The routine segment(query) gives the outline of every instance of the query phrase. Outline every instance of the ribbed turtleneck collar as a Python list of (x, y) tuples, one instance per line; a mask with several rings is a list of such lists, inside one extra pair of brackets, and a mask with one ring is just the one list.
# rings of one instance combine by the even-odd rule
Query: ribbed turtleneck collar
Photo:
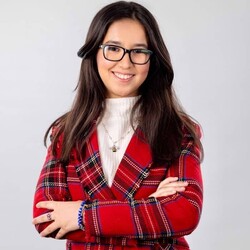
[(107, 119), (115, 117), (123, 117), (130, 116), (130, 115), (132, 108), (136, 102), (139, 98), (139, 96), (134, 96), (136, 97), (115, 98), (108, 98), (105, 100), (105, 104), (106, 106), (104, 114), (103, 119)]

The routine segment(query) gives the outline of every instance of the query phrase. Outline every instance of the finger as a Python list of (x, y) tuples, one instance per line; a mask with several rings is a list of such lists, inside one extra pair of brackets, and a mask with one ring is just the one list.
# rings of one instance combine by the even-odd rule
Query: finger
[(175, 190), (171, 190), (163, 192), (161, 191), (157, 191), (149, 196), (150, 197), (155, 197), (156, 198), (166, 196), (174, 195), (176, 192)]
[(165, 179), (160, 183), (159, 187), (160, 186), (168, 184), (172, 182), (176, 182), (178, 179), (178, 177), (169, 177)]
[(36, 204), (37, 209), (38, 208), (44, 208), (54, 210), (54, 208), (55, 202), (53, 201), (43, 201)]
[(43, 230), (40, 234), (41, 237), (45, 237), (53, 232), (59, 228), (55, 222), (52, 223)]
[(60, 239), (68, 232), (66, 231), (65, 230), (61, 228), (58, 232), (55, 238), (56, 239)]
[(39, 216), (33, 219), (32, 223), (34, 224), (38, 224), (51, 221), (53, 220), (53, 215), (50, 211), (49, 213), (46, 213)]
[(159, 186), (159, 188), (172, 187), (184, 187), (188, 186), (188, 182), (184, 181), (175, 181), (177, 182), (173, 182), (166, 184), (161, 185), (163, 186)]
[(173, 195), (177, 193), (177, 192), (181, 192), (185, 191), (185, 188), (177, 188), (179, 189), (175, 189), (161, 190), (157, 191), (154, 195), (154, 197), (160, 197)]
[(49, 222), (50, 221), (52, 220), (52, 214), (50, 212), (46, 214), (46, 216)]
[(44, 215), (41, 215), (37, 217), (32, 220), (32, 222), (34, 225), (45, 222), (44, 217)]
[(162, 188), (158, 189), (155, 193), (152, 194), (148, 197), (154, 197), (158, 198), (156, 197), (169, 196), (175, 194), (178, 192), (183, 192), (187, 189), (184, 187), (168, 187), (166, 188)]
[(167, 186), (169, 187), (164, 187), (157, 190), (158, 191), (161, 193), (166, 193), (175, 191), (177, 192), (181, 192), (185, 191), (186, 187), (184, 186), (175, 186), (171, 187)]

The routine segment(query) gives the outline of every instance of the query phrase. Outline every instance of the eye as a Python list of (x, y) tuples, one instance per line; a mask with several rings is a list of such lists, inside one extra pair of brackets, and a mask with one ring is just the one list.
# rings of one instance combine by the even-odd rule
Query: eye
[(110, 45), (109, 45), (105, 47), (107, 48), (106, 49), (111, 52), (118, 52), (122, 49), (116, 46)]
[(145, 49), (134, 49), (131, 51), (135, 54), (149, 54), (149, 51)]

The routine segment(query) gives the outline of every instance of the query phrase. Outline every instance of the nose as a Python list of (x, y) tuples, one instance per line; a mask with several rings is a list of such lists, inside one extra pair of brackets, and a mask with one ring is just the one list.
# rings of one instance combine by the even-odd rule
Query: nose
[(119, 61), (120, 66), (124, 68), (127, 68), (131, 67), (132, 63), (130, 59), (129, 52), (126, 52), (124, 56), (121, 61)]

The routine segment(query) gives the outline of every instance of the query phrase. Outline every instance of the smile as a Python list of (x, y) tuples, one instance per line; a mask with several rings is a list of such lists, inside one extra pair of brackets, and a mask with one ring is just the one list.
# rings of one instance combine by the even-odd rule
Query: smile
[(122, 80), (127, 80), (133, 77), (135, 75), (129, 74), (123, 74), (115, 72), (112, 73), (118, 78)]

